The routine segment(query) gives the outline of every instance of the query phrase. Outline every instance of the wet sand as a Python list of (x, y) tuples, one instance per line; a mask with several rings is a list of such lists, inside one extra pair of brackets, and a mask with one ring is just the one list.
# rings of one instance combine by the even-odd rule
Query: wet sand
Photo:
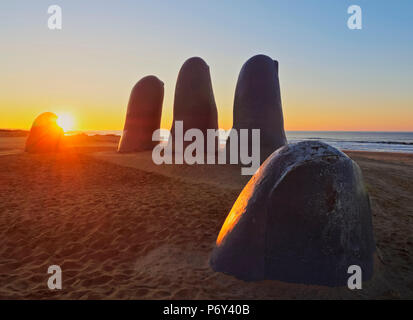
[[(0, 143), (0, 223), (0, 299), (190, 299), (354, 299), (413, 298), (413, 155), (383, 153), (347, 152), (361, 166), (372, 201), (374, 230), (379, 256), (374, 279), (363, 284), (363, 290), (351, 291), (346, 288), (332, 288), (283, 283), (278, 281), (245, 282), (211, 270), (208, 259), (221, 226), (231, 207), (248, 178), (240, 176), (240, 168), (233, 166), (156, 166), (151, 161), (150, 153), (120, 155), (116, 153), (117, 137), (73, 138), (71, 149), (61, 153), (37, 155), (23, 153), (24, 140), (20, 137), (2, 137)], [(50, 291), (47, 286), (47, 267), (53, 264), (61, 265), (63, 273), (63, 291)]]

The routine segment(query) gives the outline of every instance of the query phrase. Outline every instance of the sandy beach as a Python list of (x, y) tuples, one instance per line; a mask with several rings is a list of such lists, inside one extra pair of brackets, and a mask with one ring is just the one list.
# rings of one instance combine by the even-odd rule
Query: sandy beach
[[(199, 166), (153, 165), (150, 153), (116, 154), (118, 137), (68, 137), (70, 147), (67, 151), (55, 154), (27, 154), (23, 152), (25, 137), (2, 136), (0, 142), (0, 299), (327, 299), (388, 299), (413, 298), (413, 154), (382, 153), (347, 151), (348, 155), (360, 165), (371, 198), (377, 254), (375, 275), (372, 280), (363, 284), (363, 290), (354, 290), (283, 283), (278, 281), (245, 282), (214, 271), (209, 267), (209, 257), (222, 224), (238, 195), (250, 177), (241, 176), (239, 167), (227, 165)], [(63, 291), (50, 291), (47, 286), (47, 268), (51, 265), (60, 265), (63, 272)]]

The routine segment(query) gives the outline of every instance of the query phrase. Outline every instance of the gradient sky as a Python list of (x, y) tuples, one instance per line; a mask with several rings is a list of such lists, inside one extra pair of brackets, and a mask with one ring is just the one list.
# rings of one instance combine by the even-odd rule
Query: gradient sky
[[(279, 61), (285, 126), (290, 130), (413, 131), (413, 0), (386, 1), (382, 0), (310, 0), (230, 1), (226, 0), (190, 1), (185, 0), (167, 1), (151, 0), (145, 1), (5, 0), (0, 2), (0, 128), (16, 128), (29, 129), (34, 118), (43, 111), (72, 114), (75, 119), (75, 128), (81, 130), (111, 130), (122, 129), (130, 90), (139, 79), (148, 74), (156, 74), (165, 84), (165, 96), (161, 126), (169, 129), (172, 119), (173, 97), (177, 74), (184, 61), (191, 56), (200, 56), (209, 64), (219, 116), (219, 126), (228, 130), (232, 125), (233, 97), (238, 74), (243, 63), (252, 56), (259, 53), (266, 54)], [(53, 4), (61, 5), (63, 13), (63, 31), (52, 31), (47, 28), (47, 7)], [(352, 4), (360, 5), (363, 11), (363, 30), (347, 29), (347, 7)]]

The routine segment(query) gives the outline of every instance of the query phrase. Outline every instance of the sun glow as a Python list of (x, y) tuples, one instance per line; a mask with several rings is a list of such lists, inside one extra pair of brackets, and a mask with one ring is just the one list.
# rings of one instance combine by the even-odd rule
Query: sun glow
[(74, 119), (71, 115), (67, 114), (58, 114), (57, 124), (64, 130), (64, 132), (72, 131), (74, 128)]

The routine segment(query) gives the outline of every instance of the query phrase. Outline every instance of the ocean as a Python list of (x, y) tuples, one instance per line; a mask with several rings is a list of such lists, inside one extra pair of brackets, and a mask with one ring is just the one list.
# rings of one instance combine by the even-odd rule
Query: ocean
[[(333, 131), (329, 132), (325, 131), (286, 131), (287, 138), (290, 143), (306, 140), (318, 140), (329, 144), (341, 150), (379, 151), (384, 152), (392, 152), (413, 153), (413, 132), (345, 132)], [(107, 135), (105, 134), (121, 135), (122, 131), (120, 130), (113, 130), (111, 131), (105, 130), (99, 131), (85, 131), (84, 133), (91, 135), (100, 134)], [(220, 140), (222, 144), (225, 141), (228, 131), (222, 133)], [(162, 134), (163, 139), (167, 139), (167, 130), (164, 131), (166, 132)]]
[(287, 133), (287, 138), (289, 142), (296, 142), (304, 140), (318, 140), (329, 144), (341, 150), (350, 150), (373, 151), (392, 152), (413, 153), (413, 132), (324, 132), (313, 131), (309, 132), (301, 131), (291, 131)]

